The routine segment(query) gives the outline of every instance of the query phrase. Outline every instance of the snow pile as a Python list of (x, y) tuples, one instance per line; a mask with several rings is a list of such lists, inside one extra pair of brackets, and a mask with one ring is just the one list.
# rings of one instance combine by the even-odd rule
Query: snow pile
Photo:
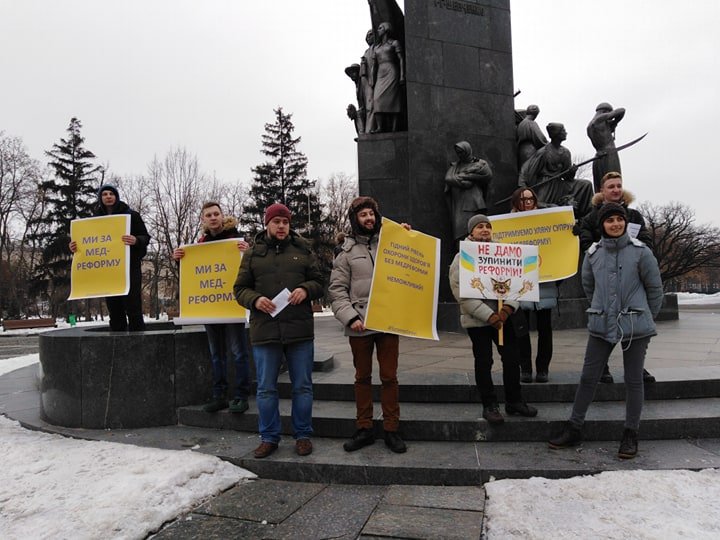
[(619, 539), (636, 538), (652, 539), (667, 538), (720, 539), (720, 469), (708, 469), (697, 472), (684, 470), (666, 471), (622, 471), (604, 472), (598, 475), (556, 480), (535, 477), (528, 480), (504, 480), (489, 482), (485, 486), (488, 498), (485, 523), (488, 539), (565, 539), (588, 538)]
[(711, 305), (720, 304), (720, 293), (709, 294), (683, 292), (681, 293), (677, 293), (678, 305)]
[(34, 364), (39, 364), (39, 353), (32, 354), (6, 359), (0, 359), (0, 375)]
[(143, 538), (166, 522), (191, 509), (203, 500), (232, 486), (242, 479), (255, 476), (251, 473), (214, 457), (187, 451), (175, 451), (144, 448), (115, 443), (82, 441), (25, 430), (16, 422), (0, 416), (0, 453), (3, 463), (0, 472), (0, 528), (3, 538), (75, 538)]

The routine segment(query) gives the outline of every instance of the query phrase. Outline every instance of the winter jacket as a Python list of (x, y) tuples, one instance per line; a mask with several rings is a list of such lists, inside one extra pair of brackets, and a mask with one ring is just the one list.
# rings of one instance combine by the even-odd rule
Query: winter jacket
[(203, 235), (198, 239), (198, 243), (208, 242), (222, 240), (237, 238), (241, 237), (237, 227), (238, 222), (236, 218), (229, 216), (225, 216), (223, 223), (223, 229), (218, 234), (214, 235), (211, 232), (207, 227), (203, 227)]
[(558, 303), (558, 286), (557, 282), (554, 281), (550, 282), (544, 282), (539, 284), (539, 302), (525, 301), (520, 301), (520, 308), (531, 311), (533, 310), (552, 309), (556, 307)]
[(377, 233), (371, 236), (363, 235), (348, 236), (334, 261), (328, 290), (334, 314), (337, 320), (343, 324), (346, 336), (359, 336), (368, 335), (376, 332), (369, 330), (358, 332), (351, 330), (350, 325), (356, 320), (365, 320), (367, 305), (372, 279), (379, 237)]
[[(459, 262), (460, 252), (455, 257), (450, 265), (449, 272), (449, 279), (450, 285), (453, 295), (460, 305), (460, 310), (461, 314), (460, 321), (463, 328), (479, 327), (488, 326), (488, 320), (492, 314), (498, 312), (498, 301), (489, 299), (467, 298), (460, 298), (459, 269)], [(519, 304), (517, 301), (508, 300), (503, 302), (504, 305), (508, 305), (517, 311)]]
[[(573, 232), (579, 236), (581, 252), (585, 252), (593, 243), (600, 240), (602, 231), (598, 216), (599, 209), (604, 203), (602, 193), (597, 193), (593, 196), (592, 203), (592, 208), (576, 225)], [(645, 225), (645, 221), (639, 211), (628, 206), (634, 201), (634, 196), (629, 192), (624, 190), (621, 204), (625, 207), (628, 218), (628, 223), (632, 223), (640, 225), (640, 229), (637, 238), (652, 249), (652, 237)]]
[(131, 264), (139, 264), (141, 260), (146, 254), (150, 239), (151, 238), (139, 213), (132, 209), (124, 202), (118, 199), (112, 208), (112, 212), (108, 213), (107, 209), (102, 203), (98, 203), (94, 209), (94, 216), (101, 216), (123, 214), (129, 214), (131, 219), (130, 234), (136, 237), (136, 243), (130, 247)]
[(638, 338), (656, 335), (656, 328), (653, 320), (660, 311), (663, 298), (663, 288), (657, 261), (649, 248), (642, 242), (636, 239), (631, 239), (627, 233), (618, 238), (603, 238), (588, 249), (582, 268), (582, 286), (591, 304), (587, 310), (588, 318), (588, 329), (591, 335), (612, 343), (625, 342)]
[[(250, 337), (253, 345), (276, 343), (288, 344), (315, 338), (311, 300), (319, 298), (323, 295), (324, 279), (319, 270), (316, 258), (307, 242), (292, 231), (288, 237), (281, 241), (268, 237), (265, 230), (255, 237), (254, 247), (245, 252), (234, 286), (234, 295), (239, 304), (251, 310), (250, 327)], [(297, 305), (289, 305), (274, 317), (255, 308), (255, 302), (262, 296), (272, 299), (285, 288), (291, 291), (300, 286), (308, 292), (306, 300)]]

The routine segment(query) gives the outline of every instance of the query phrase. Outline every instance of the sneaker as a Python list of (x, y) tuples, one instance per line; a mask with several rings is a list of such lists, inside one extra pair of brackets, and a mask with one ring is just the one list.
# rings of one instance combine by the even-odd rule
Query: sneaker
[(203, 412), (214, 413), (227, 408), (229, 404), (227, 400), (222, 398), (213, 398), (211, 401), (203, 406)]
[(562, 432), (556, 437), (548, 441), (549, 447), (553, 449), (560, 449), (579, 445), (582, 441), (582, 430), (573, 426), (568, 422), (564, 427)]
[(548, 372), (538, 372), (535, 378), (535, 382), (540, 383), (547, 383), (548, 381)]
[(607, 365), (606, 365), (604, 369), (603, 373), (600, 378), (600, 382), (603, 383), (607, 384), (611, 384), (615, 381), (614, 380), (611, 374)]
[(650, 373), (645, 369), (643, 369), (643, 379), (644, 383), (654, 383), (656, 382), (656, 378)]
[(532, 372), (530, 371), (521, 371), (520, 381), (523, 383), (532, 383), (533, 378), (532, 377)]
[(374, 431), (370, 428), (360, 428), (355, 433), (350, 440), (346, 441), (343, 445), (344, 450), (348, 452), (352, 452), (360, 449), (366, 446), (374, 444), (375, 440)]
[(247, 400), (243, 399), (235, 399), (230, 402), (229, 407), (229, 412), (239, 414), (243, 413), (249, 409), (249, 405)]
[(511, 415), (518, 415), (526, 417), (534, 417), (538, 415), (538, 411), (535, 407), (531, 406), (524, 402), (519, 402), (515, 403), (505, 403), (505, 410), (506, 414)]
[(498, 425), (504, 423), (504, 418), (500, 412), (497, 404), (491, 404), (483, 407), (483, 411), (482, 416), (489, 424), (494, 425)]
[(392, 452), (399, 453), (403, 453), (407, 451), (407, 447), (397, 432), (388, 432), (386, 431), (384, 436), (385, 444)]
[(297, 455), (302, 456), (306, 456), (312, 453), (313, 448), (311, 440), (306, 438), (296, 439), (295, 451)]
[(636, 457), (638, 450), (638, 438), (637, 440), (638, 432), (627, 428), (624, 431), (618, 452), (618, 457), (622, 459), (630, 459)]
[(278, 444), (264, 441), (254, 450), (254, 457), (258, 459), (262, 459), (267, 457), (271, 455), (278, 448)]

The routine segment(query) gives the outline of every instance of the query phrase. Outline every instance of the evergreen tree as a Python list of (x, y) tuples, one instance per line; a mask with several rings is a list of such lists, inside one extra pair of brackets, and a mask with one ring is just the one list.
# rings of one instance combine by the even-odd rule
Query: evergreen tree
[(40, 181), (38, 187), (46, 202), (46, 211), (36, 220), (40, 231), (33, 236), (43, 245), (41, 260), (33, 280), (33, 292), (46, 294), (50, 304), (51, 315), (56, 316), (67, 298), (70, 276), (70, 267), (71, 255), (68, 248), (70, 233), (70, 222), (75, 219), (90, 217), (97, 198), (98, 179), (96, 175), (100, 169), (89, 161), (96, 156), (83, 146), (84, 139), (81, 135), (81, 122), (76, 118), (72, 118), (67, 129), (69, 136), (54, 144), (51, 150), (44, 152), (50, 158), (49, 165), (54, 174), (53, 178)]
[(265, 125), (265, 132), (262, 136), (262, 153), (268, 157), (268, 161), (251, 169), (254, 175), (249, 194), (251, 202), (244, 207), (243, 223), (253, 232), (263, 228), (263, 211), (271, 204), (278, 202), (285, 204), (293, 213), (292, 228), (307, 237), (316, 237), (322, 228), (323, 212), (314, 182), (307, 178), (307, 157), (296, 148), (302, 138), (293, 138), (294, 126), (291, 120), (293, 114), (284, 114), (282, 108), (278, 108), (275, 112), (275, 123)]

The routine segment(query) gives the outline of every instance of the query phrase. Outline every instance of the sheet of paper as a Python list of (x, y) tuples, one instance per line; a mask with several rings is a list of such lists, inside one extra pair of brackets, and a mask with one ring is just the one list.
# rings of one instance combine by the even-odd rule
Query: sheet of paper
[(270, 315), (273, 317), (277, 316), (289, 303), (289, 297), (291, 293), (287, 288), (285, 288), (272, 299), (272, 302), (275, 304), (276, 308)]
[(632, 238), (637, 238), (637, 236), (640, 230), (640, 225), (636, 223), (627, 223), (627, 227), (628, 235)]

